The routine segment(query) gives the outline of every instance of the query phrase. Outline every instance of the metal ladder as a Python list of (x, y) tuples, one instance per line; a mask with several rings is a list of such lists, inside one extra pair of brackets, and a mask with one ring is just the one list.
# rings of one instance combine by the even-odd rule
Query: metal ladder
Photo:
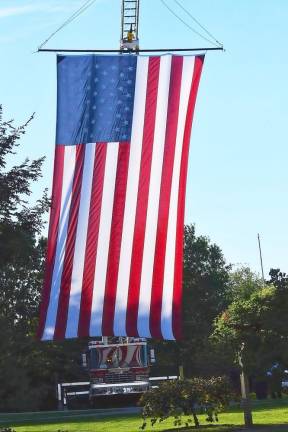
[(139, 6), (140, 0), (122, 0), (121, 24), (121, 47), (123, 46), (123, 42), (127, 41), (129, 32), (132, 30), (133, 36), (133, 40), (138, 40), (138, 34), (139, 12)]

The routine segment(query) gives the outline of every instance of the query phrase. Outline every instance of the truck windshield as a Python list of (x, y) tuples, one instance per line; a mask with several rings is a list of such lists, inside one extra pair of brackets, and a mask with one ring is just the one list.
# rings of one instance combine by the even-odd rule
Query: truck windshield
[(142, 367), (143, 368), (147, 367), (147, 347), (144, 345), (118, 345), (120, 346), (106, 347), (98, 346), (90, 349), (90, 368), (95, 369), (120, 368)]

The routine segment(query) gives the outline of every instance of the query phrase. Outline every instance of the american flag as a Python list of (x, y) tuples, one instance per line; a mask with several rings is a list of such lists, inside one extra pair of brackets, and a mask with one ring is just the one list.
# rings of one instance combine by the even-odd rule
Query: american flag
[(138, 56), (125, 54), (116, 56), (57, 56), (58, 89), (57, 94), (57, 128), (52, 198), (45, 277), (40, 314), (39, 337), (44, 340), (92, 336), (134, 336), (173, 339), (180, 337), (181, 331), (182, 276), (184, 211), (188, 156), (192, 119), (204, 56)]

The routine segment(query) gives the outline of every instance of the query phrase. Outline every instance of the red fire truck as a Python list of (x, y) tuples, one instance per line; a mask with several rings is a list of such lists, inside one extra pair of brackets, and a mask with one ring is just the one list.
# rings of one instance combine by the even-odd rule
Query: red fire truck
[(87, 349), (82, 355), (82, 365), (89, 376), (89, 381), (82, 382), (63, 382), (57, 384), (57, 389), (58, 409), (63, 409), (72, 408), (78, 405), (82, 401), (84, 404), (88, 402), (88, 397), (91, 406), (99, 406), (100, 400), (111, 403), (111, 398), (114, 398), (119, 402), (135, 401), (135, 398), (150, 388), (157, 387), (161, 381), (179, 379), (176, 375), (171, 375), (149, 377), (150, 368), (155, 362), (155, 358), (154, 349), (147, 347), (147, 340), (143, 338), (109, 337), (103, 337), (89, 342)]
[(103, 337), (102, 339), (89, 342), (88, 349), (83, 355), (83, 365), (88, 371), (90, 378), (90, 386), (89, 393), (90, 401), (98, 397), (102, 396), (138, 394), (145, 392), (149, 387), (149, 364), (154, 362), (154, 351), (150, 350), (149, 354), (150, 358), (149, 360), (146, 339), (140, 338), (124, 338)]

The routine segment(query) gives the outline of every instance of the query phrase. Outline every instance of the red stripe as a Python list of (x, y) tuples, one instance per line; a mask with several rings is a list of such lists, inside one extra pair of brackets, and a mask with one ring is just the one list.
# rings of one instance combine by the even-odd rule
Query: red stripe
[(51, 209), (49, 226), (47, 250), (46, 255), (45, 272), (42, 296), (42, 300), (40, 308), (40, 316), (39, 325), (37, 333), (37, 337), (40, 338), (43, 336), (47, 312), (49, 304), (52, 279), (57, 241), (60, 215), (62, 188), (65, 146), (60, 145), (56, 145), (54, 163), (54, 170), (52, 192)]
[(76, 236), (78, 221), (78, 216), (80, 204), (83, 168), (85, 155), (85, 145), (76, 145), (76, 157), (71, 198), (68, 227), (65, 248), (65, 254), (61, 282), (59, 299), (54, 337), (55, 340), (63, 339), (65, 336), (66, 329), (71, 283), (74, 255)]
[(121, 349), (121, 353), (122, 357), (121, 359), (122, 365), (125, 365), (126, 362), (126, 368), (127, 366), (128, 361), (127, 363), (128, 351), (128, 346), (122, 346)]
[(126, 331), (128, 336), (138, 336), (137, 324), (140, 286), (142, 265), (146, 224), (150, 178), (154, 136), (158, 88), (160, 64), (160, 57), (152, 57), (149, 59), (147, 88), (146, 95), (146, 102), (144, 124), (142, 150), (136, 212), (131, 261), (131, 267), (129, 283), (128, 298), (126, 318)]
[(107, 144), (103, 143), (96, 143), (92, 185), (90, 209), (89, 210), (89, 218), (87, 234), (87, 239), (83, 275), (81, 299), (79, 320), (78, 329), (78, 337), (85, 337), (89, 336), (89, 332), (90, 324), (94, 282), (95, 268), (97, 253), (99, 230), (100, 218), (102, 202), (103, 189), (106, 158)]
[(182, 318), (181, 314), (182, 296), (183, 252), (183, 246), (185, 202), (186, 185), (190, 138), (194, 111), (197, 93), (204, 60), (204, 56), (196, 56), (192, 83), (189, 99), (183, 141), (183, 145), (181, 161), (179, 185), (178, 205), (177, 214), (177, 225), (176, 238), (175, 259), (174, 287), (173, 296), (173, 312), (172, 316), (173, 334), (176, 339), (182, 337)]
[(168, 104), (166, 133), (163, 160), (159, 207), (155, 249), (151, 299), (150, 314), (150, 328), (151, 336), (158, 339), (162, 338), (161, 327), (161, 315), (163, 286), (166, 249), (168, 223), (171, 189), (174, 162), (175, 148), (177, 134), (178, 118), (180, 95), (182, 74), (183, 56), (173, 56), (172, 58)]
[(112, 215), (110, 239), (108, 257), (106, 279), (105, 291), (103, 309), (102, 334), (106, 336), (113, 336), (114, 315), (115, 309), (116, 296), (120, 254), (125, 204), (130, 149), (130, 143), (126, 142), (121, 142), (119, 147), (116, 176), (113, 208)]

